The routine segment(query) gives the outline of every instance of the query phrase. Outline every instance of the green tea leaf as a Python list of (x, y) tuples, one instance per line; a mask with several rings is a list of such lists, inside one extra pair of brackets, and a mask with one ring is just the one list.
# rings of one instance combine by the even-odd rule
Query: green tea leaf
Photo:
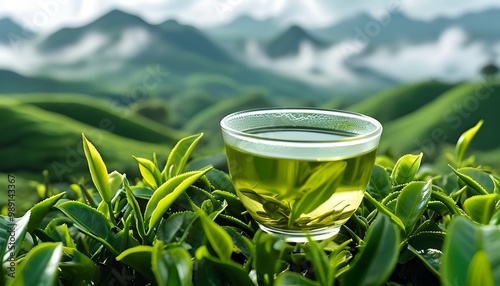
[(367, 192), (364, 193), (364, 198), (370, 203), (381, 213), (389, 217), (400, 229), (404, 231), (405, 227), (403, 223), (400, 218), (390, 211), (390, 209), (375, 199)]
[(139, 235), (143, 241), (146, 241), (146, 234), (143, 216), (139, 205), (130, 187), (127, 179), (125, 179), (123, 183), (124, 183), (124, 187), (126, 191), (127, 203), (128, 201), (129, 206), (131, 206), (134, 213), (135, 220), (136, 224), (136, 228)]
[[(491, 194), (495, 192), (496, 192), (497, 188), (493, 176), (477, 168), (466, 167), (456, 170), (460, 173), (470, 177), (475, 181), (489, 193)], [(463, 186), (465, 184), (459, 184), (459, 186)], [(475, 193), (471, 195), (474, 195), (478, 193)]]
[(90, 281), (94, 279), (99, 276), (99, 269), (92, 259), (83, 254), (76, 249), (72, 247), (63, 247), (63, 253), (61, 261), (58, 267), (62, 270), (61, 273), (64, 279), (68, 283), (72, 285), (77, 285), (81, 282), (86, 281)]
[(39, 225), (45, 217), (47, 213), (48, 213), (61, 197), (65, 195), (65, 191), (61, 193), (57, 194), (46, 199), (36, 204), (30, 209), (31, 213), (30, 219), (27, 228), (28, 232), (33, 232)]
[(408, 154), (401, 157), (396, 163), (392, 171), (391, 176), (392, 181), (394, 185), (399, 185), (408, 183), (413, 180), (413, 179), (419, 170), (423, 154), (421, 153), (418, 155), (414, 155)]
[(236, 195), (236, 191), (232, 182), (228, 174), (226, 174), (226, 173), (216, 169), (213, 169), (209, 172), (208, 172), (206, 176), (215, 189), (220, 190), (222, 190), (234, 194), (232, 195)]
[(489, 286), (494, 286), (495, 284), (493, 277), (489, 260), (487, 254), (482, 250), (478, 250), (474, 255), (470, 263), (467, 273), (467, 285), (474, 286), (474, 285)]
[(78, 229), (102, 243), (106, 248), (116, 255), (118, 255), (119, 245), (116, 245), (116, 240), (114, 232), (111, 229), (112, 225), (103, 214), (85, 204), (74, 201), (67, 201), (57, 206), (57, 208), (63, 212), (75, 225)]
[(201, 221), (203, 229), (208, 240), (210, 244), (219, 257), (222, 261), (226, 261), (230, 260), (231, 255), (233, 251), (233, 242), (231, 238), (227, 232), (220, 226), (213, 221), (200, 209), (198, 212), (199, 217)]
[(391, 183), (389, 175), (386, 170), (386, 169), (379, 165), (375, 165), (370, 179), (367, 191), (371, 193), (372, 196), (379, 201), (386, 197), (391, 191)]
[(189, 233), (191, 227), (198, 216), (195, 212), (190, 212), (186, 211), (172, 214), (166, 219), (161, 222), (156, 232), (157, 237), (165, 244), (175, 241), (177, 241), (176, 239), (179, 235), (179, 239)]
[(152, 270), (152, 265), (153, 247), (141, 245), (130, 248), (124, 251), (116, 257), (116, 260), (125, 264), (133, 268), (150, 281), (155, 281), (155, 275)]
[(428, 203), (431, 196), (432, 185), (431, 181), (426, 182), (412, 182), (407, 185), (402, 189), (401, 193), (398, 197), (396, 203), (396, 209), (395, 214), (400, 218), (404, 225), (407, 234), (411, 233), (417, 222), (423, 214), (426, 209)]
[(246, 258), (250, 258), (254, 252), (254, 246), (250, 239), (245, 234), (242, 230), (237, 228), (238, 227), (223, 226), (224, 230), (229, 234), (233, 241), (233, 252), (238, 253), (242, 253)]
[(112, 194), (109, 185), (108, 171), (99, 153), (92, 143), (88, 141), (84, 134), (82, 134), (83, 145), (84, 151), (86, 157), (90, 172), (92, 180), (102, 198), (106, 203), (110, 203), (112, 198)]
[(259, 276), (264, 278), (266, 285), (273, 285), (274, 281), (274, 275), (276, 272), (280, 261), (283, 254), (284, 246), (284, 242), (276, 236), (271, 235), (259, 230), (253, 238), (255, 247), (255, 257), (253, 261), (254, 265), (253, 266)]
[(58, 273), (58, 268), (63, 252), (63, 247), (61, 243), (52, 243), (46, 242), (33, 247), (23, 260), (16, 271), (15, 278), (10, 280), (9, 281), (8, 285), (23, 285), (38, 286), (55, 285), (56, 280)]
[(321, 284), (317, 282), (304, 277), (298, 273), (289, 271), (286, 271), (277, 276), (276, 280), (274, 285), (279, 286), (319, 286), (323, 284)]
[(17, 255), (24, 241), (25, 236), (31, 215), (31, 211), (27, 211), (23, 216), (19, 218), (0, 216), (0, 247), (2, 258), (2, 263)]
[(62, 242), (64, 247), (76, 248), (76, 246), (71, 235), (68, 226), (64, 223), (60, 224), (59, 225), (57, 220), (51, 220), (51, 221), (47, 226), (45, 229), (46, 234), (51, 237), (54, 241)]
[(341, 278), (341, 285), (368, 285), (383, 285), (389, 278), (393, 272), (396, 265), (399, 252), (399, 246), (400, 242), (399, 231), (394, 224), (392, 224), (387, 216), (379, 214), (374, 222), (366, 232), (364, 249), (363, 247), (359, 254), (355, 256), (351, 266)]
[(464, 157), (465, 154), (470, 144), (470, 143), (475, 136), (478, 131), (481, 127), (483, 123), (483, 120), (480, 120), (476, 125), (463, 133), (458, 140), (457, 145), (456, 143), (455, 152), (458, 166), (459, 165), (460, 166)]
[(121, 184), (122, 184), (125, 177), (125, 176), (116, 171), (114, 171), (108, 174), (109, 181), (108, 179), (108, 184), (112, 194), (113, 197), (117, 191), (118, 191)]
[(491, 272), (493, 279), (495, 285), (500, 285), (500, 227), (492, 225), (478, 225), (463, 216), (456, 216), (449, 225), (448, 231), (443, 248), (443, 256), (440, 269), (442, 285), (466, 285), (471, 279), (467, 277), (472, 275), (471, 271), (475, 271), (480, 264), (482, 268), (487, 267), (482, 254), (479, 254), (474, 266), (471, 266), (473, 260), (477, 253), (481, 251), (485, 253), (489, 263), (489, 271), (486, 269), (481, 270), (480, 273), (485, 273)]
[(315, 241), (308, 237), (308, 242), (306, 245), (306, 255), (312, 263), (314, 270), (315, 275), (320, 285), (334, 285), (334, 278), (336, 274), (333, 268), (330, 267), (330, 261), (324, 250), (320, 247), (319, 243)]
[(302, 214), (306, 214), (313, 211), (328, 200), (336, 190), (336, 189), (342, 180), (343, 175), (347, 165), (346, 161), (336, 161), (334, 162), (330, 162), (323, 165), (310, 176), (299, 191), (302, 195), (298, 200), (294, 202), (291, 208), (291, 211), (288, 222), (288, 226), (291, 227)]
[(161, 175), (165, 181), (182, 173), (187, 162), (192, 152), (197, 144), (201, 140), (203, 133), (193, 135), (186, 137), (182, 139), (176, 144), (172, 150), (169, 155), (165, 166), (161, 173)]
[(488, 194), (488, 191), (475, 180), (475, 179), (468, 175), (458, 170), (456, 170), (450, 166), (450, 167), (457, 176), (466, 184), (473, 189), (476, 193), (477, 194), (483, 195)]
[(206, 246), (200, 246), (195, 253), (196, 270), (194, 279), (195, 285), (227, 285), (250, 286), (256, 286), (250, 278), (247, 272), (243, 267), (243, 266), (230, 260), (222, 260), (215, 257), (210, 254)]
[(149, 188), (140, 187), (136, 187), (132, 189), (132, 191), (135, 197), (138, 198), (146, 200), (149, 200), (153, 194), (155, 192)]
[(153, 247), (152, 258), (152, 269), (156, 279), (157, 285), (161, 286), (178, 285), (187, 286), (192, 285), (192, 279), (191, 281), (193, 267), (192, 263), (191, 256), (186, 250), (179, 246), (168, 247), (165, 251), (162, 241), (157, 241)]
[(497, 204), (500, 199), (500, 195), (493, 193), (494, 194), (483, 195), (479, 195), (468, 198), (464, 203), (463, 206), (464, 211), (469, 215), (472, 220), (480, 224), (488, 224), (493, 216), (495, 212), (495, 208)]
[(138, 162), (139, 170), (143, 178), (146, 182), (149, 185), (154, 189), (156, 189), (162, 182), (162, 180), (160, 172), (156, 165), (151, 161), (147, 159), (139, 157), (133, 156), (134, 159)]
[(154, 193), (146, 206), (145, 215), (145, 222), (148, 226), (148, 235), (160, 220), (163, 215), (179, 196), (188, 188), (207, 172), (212, 168), (210, 166), (198, 171), (188, 172), (177, 176), (170, 179), (158, 188)]

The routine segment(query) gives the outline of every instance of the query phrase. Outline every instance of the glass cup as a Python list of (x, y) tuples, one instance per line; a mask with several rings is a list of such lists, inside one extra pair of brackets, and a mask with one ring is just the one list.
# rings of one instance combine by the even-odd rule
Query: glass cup
[(360, 205), (373, 168), (382, 127), (378, 121), (367, 116), (346, 111), (304, 108), (276, 108), (242, 111), (231, 114), (222, 119), (221, 125), (230, 176), (234, 184), (240, 199), (250, 214), (257, 222), (262, 230), (280, 236), (290, 242), (306, 242), (308, 234), (312, 239), (321, 240), (334, 236)]

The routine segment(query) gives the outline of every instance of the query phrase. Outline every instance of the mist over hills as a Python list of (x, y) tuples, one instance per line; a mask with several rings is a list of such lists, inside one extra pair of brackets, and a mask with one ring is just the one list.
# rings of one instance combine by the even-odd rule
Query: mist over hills
[[(440, 152), (443, 145), (452, 144), (460, 134), (482, 117), (490, 121), (484, 126), (489, 134), (479, 136), (473, 148), (500, 153), (486, 141), (498, 119), (491, 106), (497, 103), (498, 84), (493, 83), (492, 97), (467, 117), (460, 117), (460, 107), (454, 108), (454, 98), (463, 104), (478, 83), (480, 67), (488, 62), (499, 63), (500, 37), (492, 26), (500, 17), (499, 10), (478, 12), (456, 18), (441, 18), (428, 22), (417, 21), (396, 13), (384, 21), (366, 14), (360, 14), (324, 28), (311, 28), (295, 25), (284, 26), (274, 19), (257, 20), (247, 16), (235, 19), (233, 23), (207, 29), (184, 24), (171, 18), (154, 25), (137, 16), (114, 9), (95, 21), (79, 27), (64, 28), (51, 34), (27, 37), (21, 26), (7, 19), (1, 19), (0, 40), (0, 94), (0, 108), (14, 117), (3, 128), (32, 125), (38, 140), (29, 139), (29, 132), (16, 132), (12, 138), (4, 138), (2, 144), (10, 146), (12, 142), (22, 142), (21, 146), (29, 148), (29, 144), (40, 141), (46, 147), (32, 150), (63, 150), (69, 141), (56, 141), (60, 138), (71, 138), (71, 144), (77, 144), (81, 129), (99, 130), (100, 119), (111, 118), (117, 128), (109, 138), (111, 145), (103, 151), (104, 156), (112, 156), (115, 149), (138, 150), (137, 143), (147, 142), (149, 151), (165, 142), (169, 145), (183, 134), (205, 132), (205, 138), (201, 144), (206, 153), (222, 154), (222, 144), (218, 122), (225, 114), (242, 109), (277, 106), (317, 106), (341, 108), (368, 114), (382, 121), (385, 126), (381, 152), (398, 156), (422, 147), (414, 142), (428, 142), (438, 128), (442, 129), (447, 138), (436, 143), (434, 152)], [(64, 152), (59, 151), (56, 156), (30, 154), (28, 170), (36, 173), (54, 160), (64, 160)], [(152, 107), (164, 113), (162, 120), (140, 117)], [(96, 97), (113, 103), (113, 110), (91, 106)], [(461, 125), (451, 129), (458, 120), (443, 123), (444, 115), (461, 119)], [(376, 35), (366, 28), (371, 25), (380, 25), (380, 31)], [(40, 124), (28, 119), (31, 111)], [(74, 93), (85, 94), (83, 101)], [(17, 104), (9, 103), (7, 99), (18, 100)], [(23, 166), (15, 165), (16, 170), (22, 170)], [(24, 96), (33, 92), (29, 100)], [(120, 163), (130, 158), (119, 158)], [(84, 118), (93, 113), (94, 118)], [(21, 152), (20, 148), (8, 147)]]

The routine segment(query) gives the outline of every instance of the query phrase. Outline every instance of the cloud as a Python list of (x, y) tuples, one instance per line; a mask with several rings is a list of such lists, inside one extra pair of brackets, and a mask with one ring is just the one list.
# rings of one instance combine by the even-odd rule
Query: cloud
[(229, 21), (243, 14), (249, 14), (259, 18), (277, 17), (285, 23), (296, 23), (306, 26), (316, 26), (329, 24), (362, 12), (376, 14), (388, 9), (395, 5), (401, 6), (403, 13), (414, 18), (427, 20), (442, 16), (457, 16), (467, 11), (482, 10), (493, 7), (500, 8), (500, 2), (496, 0), (473, 1), (465, 0), (420, 1), (412, 0), (394, 0), (348, 1), (312, 0), (188, 0), (131, 0), (127, 1), (111, 0), (25, 0), (21, 6), (15, 1), (2, 1), (2, 9), (0, 13), (0, 18), (7, 16), (14, 17), (19, 23), (30, 24), (42, 32), (51, 32), (63, 26), (80, 26), (93, 20), (111, 9), (118, 8), (141, 16), (151, 22), (158, 23), (170, 18), (176, 18), (184, 22), (200, 26), (219, 25)]
[(361, 60), (361, 64), (397, 79), (405, 81), (410, 81), (421, 80), (431, 78), (453, 81), (478, 78), (480, 69), (488, 60), (485, 44), (479, 43), (468, 43), (466, 34), (460, 28), (450, 28), (444, 31), (437, 42), (413, 46), (407, 46), (396, 51), (386, 48), (379, 49), (366, 58)]
[[(140, 28), (129, 28), (121, 32), (118, 41), (114, 42), (104, 34), (97, 32), (90, 32), (83, 37), (78, 41), (69, 46), (60, 49), (55, 52), (51, 53), (40, 54), (36, 48), (39, 43), (46, 37), (41, 37), (34, 40), (31, 44), (21, 45), (15, 49), (8, 45), (0, 45), (0, 58), (5, 59), (0, 62), (0, 68), (10, 69), (25, 75), (35, 75), (49, 68), (52, 76), (64, 79), (87, 78), (98, 77), (99, 75), (119, 70), (127, 60), (141, 52), (150, 44), (152, 37), (147, 30)], [(80, 65), (74, 69), (74, 65)]]
[(275, 59), (269, 57), (264, 53), (259, 45), (254, 41), (247, 41), (246, 52), (247, 63), (256, 67), (267, 69), (302, 81), (325, 86), (332, 86), (339, 83), (356, 83), (356, 76), (349, 71), (344, 65), (345, 55), (342, 45), (335, 45), (327, 49), (321, 50), (317, 50), (313, 45), (308, 42), (302, 42), (298, 54), (292, 56)]

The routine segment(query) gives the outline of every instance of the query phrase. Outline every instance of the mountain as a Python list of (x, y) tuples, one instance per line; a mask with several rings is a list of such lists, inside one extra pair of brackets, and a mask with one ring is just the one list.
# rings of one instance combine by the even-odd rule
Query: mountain
[(281, 29), (281, 27), (276, 19), (270, 18), (263, 20), (258, 20), (248, 15), (241, 15), (230, 22), (222, 25), (204, 29), (202, 30), (215, 39), (223, 40), (252, 39), (260, 41), (265, 41), (278, 34)]
[[(117, 10), (113, 10), (90, 24), (80, 27), (62, 29), (47, 37), (38, 47), (42, 57), (55, 58), (59, 55), (68, 57), (69, 59), (47, 63), (41, 70), (45, 74), (60, 77), (75, 77), (102, 84), (107, 88), (121, 94), (129, 94), (138, 89), (147, 96), (169, 97), (193, 89), (204, 91), (221, 98), (258, 91), (277, 97), (285, 97), (300, 98), (305, 91), (313, 98), (327, 97), (324, 89), (284, 77), (273, 72), (251, 67), (244, 63), (234, 59), (226, 51), (196, 28), (181, 24), (174, 20), (169, 20), (157, 25), (149, 24), (138, 17)], [(151, 74), (151, 70), (159, 71), (160, 82), (157, 75)]]
[(356, 40), (368, 44), (368, 52), (380, 46), (399, 47), (403, 45), (428, 43), (437, 41), (442, 33), (449, 28), (460, 28), (466, 33), (470, 41), (482, 41), (488, 43), (496, 42), (500, 40), (500, 35), (496, 27), (500, 24), (500, 9), (493, 9), (483, 11), (467, 13), (457, 17), (442, 17), (426, 22), (410, 18), (400, 12), (387, 13), (382, 17), (378, 18), (364, 13), (351, 17), (330, 26), (311, 30), (311, 34), (327, 41), (339, 42), (349, 40)]
[(13, 46), (11, 47), (15, 47), (20, 43), (34, 38), (35, 34), (34, 32), (23, 29), (24, 28), (14, 22), (9, 18), (0, 19), (0, 44), (9, 44)]
[(24, 104), (29, 104), (50, 112), (65, 116), (72, 119), (97, 128), (101, 127), (111, 133), (124, 137), (144, 142), (168, 145), (173, 145), (184, 136), (188, 136), (182, 132), (166, 127), (148, 119), (133, 113), (127, 108), (120, 106), (116, 103), (110, 102), (106, 100), (93, 98), (82, 94), (31, 94), (16, 97), (16, 99)]
[(326, 48), (328, 44), (315, 38), (310, 35), (302, 28), (296, 25), (293, 25), (285, 31), (273, 39), (266, 45), (265, 50), (268, 56), (272, 58), (277, 58), (296, 55), (299, 53), (300, 47), (303, 43), (308, 43), (317, 49)]
[(383, 124), (388, 123), (394, 120), (417, 110), (421, 107), (431, 102), (437, 98), (444, 92), (455, 86), (452, 84), (439, 82), (437, 81), (426, 81), (400, 85), (383, 91), (373, 95), (357, 104), (347, 107), (348, 110), (364, 114), (373, 117), (378, 120)]
[[(447, 90), (430, 102), (410, 113), (384, 125), (384, 129), (381, 141), (380, 151), (389, 153), (395, 156), (410, 152), (423, 151), (428, 159), (434, 157), (444, 143), (455, 144), (462, 133), (473, 126), (480, 120), (484, 120), (484, 124), (470, 145), (472, 149), (487, 151), (497, 149), (500, 138), (497, 124), (500, 120), (500, 115), (496, 109), (500, 104), (500, 83), (488, 85), (482, 82), (475, 83), (463, 83)], [(384, 109), (381, 105), (380, 109)]]
[(8, 98), (1, 98), (0, 103), (0, 128), (0, 132), (9, 136), (0, 136), (0, 155), (2, 159), (0, 166), (0, 172), (11, 172), (33, 176), (39, 176), (43, 171), (47, 170), (52, 182), (59, 182), (71, 178), (77, 180), (84, 176), (88, 178), (88, 169), (82, 149), (82, 131), (96, 147), (97, 147), (105, 162), (109, 171), (116, 170), (123, 172), (132, 172), (134, 177), (138, 175), (137, 163), (129, 156), (133, 155), (150, 158), (155, 151), (159, 156), (159, 160), (165, 160), (168, 153), (169, 146), (148, 143), (123, 137), (109, 132), (104, 128), (94, 127), (59, 114), (47, 111), (29, 104), (25, 104)]
[(51, 78), (44, 77), (38, 76), (40, 77), (25, 76), (9, 70), (4, 70), (0, 69), (0, 84), (2, 93), (28, 93), (44, 91), (45, 92), (78, 92), (85, 93), (97, 96), (110, 98), (114, 96), (104, 88), (94, 83), (75, 81), (56, 80)]

